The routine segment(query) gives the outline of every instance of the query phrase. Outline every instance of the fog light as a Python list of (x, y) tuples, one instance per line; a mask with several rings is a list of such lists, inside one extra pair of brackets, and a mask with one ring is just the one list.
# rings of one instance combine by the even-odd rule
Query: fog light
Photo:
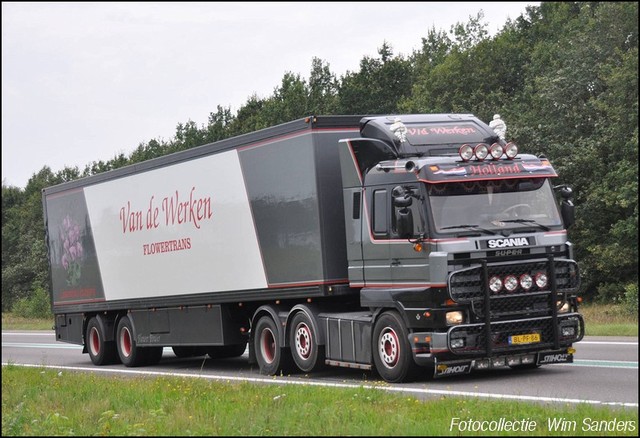
[(509, 366), (513, 366), (520, 365), (521, 363), (521, 358), (517, 356), (515, 357), (510, 357), (507, 359), (507, 363)]
[(462, 160), (466, 162), (470, 160), (473, 156), (474, 152), (473, 148), (468, 144), (465, 144), (461, 146), (459, 150), (459, 154)]
[(475, 369), (480, 369), (480, 370), (484, 369), (488, 369), (490, 367), (490, 363), (489, 360), (476, 360), (474, 366)]
[(533, 278), (528, 274), (523, 274), (520, 278), (520, 284), (523, 289), (528, 291), (532, 287), (533, 283)]
[(535, 355), (526, 355), (528, 356), (524, 356), (521, 358), (521, 362), (523, 365), (532, 364), (535, 362)]
[(563, 337), (570, 337), (575, 336), (575, 328), (573, 327), (562, 327), (562, 328), (561, 332)]
[(492, 361), (492, 366), (494, 367), (498, 367), (505, 366), (505, 358), (503, 357), (499, 358), (493, 358)]
[(476, 157), (479, 161), (483, 161), (488, 155), (489, 153), (489, 149), (487, 145), (482, 143), (477, 145), (474, 149), (474, 153)]
[(504, 283), (504, 287), (508, 290), (506, 291), (512, 292), (516, 289), (518, 285), (518, 281), (516, 277), (512, 275), (510, 275), (506, 277)]
[(490, 154), (493, 159), (497, 160), (503, 155), (504, 151), (503, 147), (499, 144), (495, 143), (491, 145), (490, 150)]
[(464, 346), (465, 343), (463, 338), (458, 338), (456, 339), (452, 339), (451, 342), (451, 348), (454, 349), (465, 347)]
[(504, 150), (507, 157), (507, 158), (512, 159), (516, 157), (518, 153), (518, 148), (516, 144), (511, 142), (505, 146)]
[(489, 282), (489, 286), (491, 290), (495, 293), (499, 292), (502, 288), (502, 281), (499, 277), (495, 276), (494, 276), (490, 278)]
[(455, 325), (462, 324), (464, 319), (463, 317), (463, 313), (460, 311), (452, 311), (446, 313), (446, 321), (448, 325)]
[(546, 273), (541, 272), (535, 275), (535, 282), (538, 287), (538, 288), (542, 289), (547, 286), (548, 280)]

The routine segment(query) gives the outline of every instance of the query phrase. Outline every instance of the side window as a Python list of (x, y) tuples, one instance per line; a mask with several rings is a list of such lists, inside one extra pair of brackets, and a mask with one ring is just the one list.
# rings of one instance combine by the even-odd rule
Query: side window
[(373, 191), (373, 233), (377, 236), (386, 236), (388, 233), (388, 210), (387, 189), (381, 189)]

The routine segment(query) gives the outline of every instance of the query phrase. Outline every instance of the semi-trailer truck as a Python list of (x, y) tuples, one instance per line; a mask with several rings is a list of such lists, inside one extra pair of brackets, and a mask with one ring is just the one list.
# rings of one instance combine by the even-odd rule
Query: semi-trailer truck
[(472, 114), (415, 114), (379, 116), (312, 116), (43, 189), (43, 202), (56, 340), (81, 345), (95, 366), (120, 362), (128, 367), (156, 364), (169, 346), (177, 357), (206, 356), (212, 359), (243, 356), (248, 348), (248, 363), (257, 364), (261, 373), (311, 372), (327, 365), (372, 370), (387, 382), (401, 382), (423, 377), (443, 377), (496, 368), (533, 368), (547, 364), (573, 362), (574, 344), (584, 337), (584, 321), (578, 310), (580, 277), (566, 229), (575, 221), (570, 187), (552, 184), (557, 174), (547, 157), (520, 153), (516, 146)]

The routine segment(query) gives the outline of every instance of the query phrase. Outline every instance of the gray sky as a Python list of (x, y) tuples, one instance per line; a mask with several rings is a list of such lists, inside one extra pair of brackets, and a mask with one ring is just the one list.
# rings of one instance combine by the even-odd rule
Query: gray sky
[(270, 96), (288, 71), (308, 79), (313, 56), (322, 59), (338, 77), (349, 71), (358, 71), (363, 56), (378, 57), (377, 50), (386, 41), (396, 54), (407, 56), (421, 48), (421, 42), (431, 28), (448, 32), (453, 24), (466, 22), (482, 10), (491, 35), (501, 30), (507, 19), (515, 19), (524, 13), (527, 5), (539, 5), (539, 2), (246, 2), (87, 2), (2, 2), (2, 180), (4, 184), (24, 187), (31, 176), (47, 164), (55, 173), (66, 166), (83, 168), (90, 162), (110, 159), (119, 153), (129, 154), (141, 143), (154, 139), (171, 140), (175, 134), (176, 125), (191, 120), (200, 126), (207, 123), (208, 116), (219, 104), (235, 113), (254, 93), (261, 98)]

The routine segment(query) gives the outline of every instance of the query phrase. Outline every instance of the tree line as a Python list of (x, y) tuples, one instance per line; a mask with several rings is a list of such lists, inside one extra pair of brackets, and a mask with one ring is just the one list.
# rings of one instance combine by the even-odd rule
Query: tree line
[[(551, 160), (560, 176), (556, 183), (572, 186), (577, 209), (575, 225), (568, 231), (582, 275), (581, 294), (588, 300), (628, 303), (637, 313), (638, 257), (638, 2), (541, 2), (514, 20), (509, 20), (498, 34), (489, 38), (482, 11), (447, 31), (426, 28), (420, 47), (407, 56), (395, 55), (391, 43), (383, 41), (376, 57), (362, 57), (357, 71), (349, 71), (337, 77), (324, 60), (313, 58), (308, 78), (288, 71), (269, 97), (251, 95), (236, 112), (219, 105), (209, 114), (207, 123), (199, 126), (191, 120), (177, 125), (175, 136), (169, 140), (151, 139), (138, 145), (130, 154), (119, 153), (109, 160), (89, 162), (84, 169), (66, 167), (55, 171), (46, 166), (32, 176), (24, 189), (2, 183), (2, 311), (9, 311), (17, 304), (44, 294), (48, 287), (48, 268), (41, 194), (42, 188), (92, 175), (310, 115), (352, 114), (471, 113), (488, 122), (496, 112), (508, 123), (508, 139), (516, 142), (524, 153), (543, 154)], [(114, 145), (114, 150), (122, 150), (122, 145)]]

